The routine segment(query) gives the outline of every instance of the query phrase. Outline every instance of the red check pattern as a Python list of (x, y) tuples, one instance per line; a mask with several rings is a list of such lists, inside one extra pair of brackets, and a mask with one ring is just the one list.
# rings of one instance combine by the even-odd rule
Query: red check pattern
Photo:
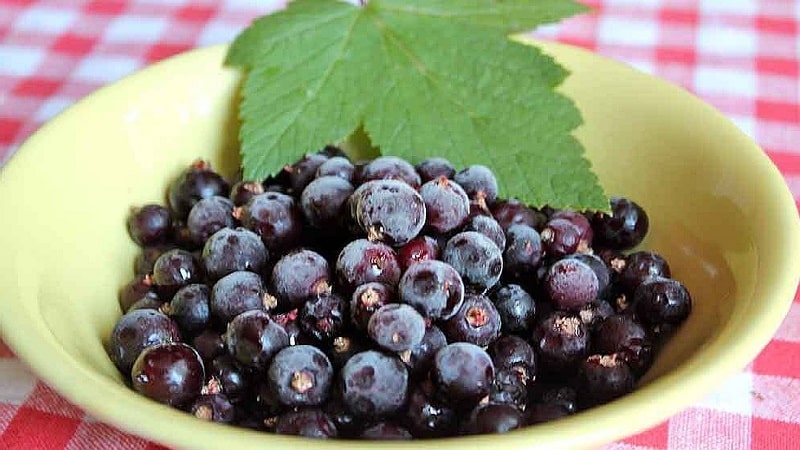
[[(778, 166), (800, 207), (800, 1), (784, 0), (586, 0), (595, 12), (537, 31), (538, 36), (585, 47), (681, 85), (717, 107), (760, 144)], [(25, 138), (40, 125), (84, 95), (150, 63), (191, 48), (229, 41), (256, 16), (282, 7), (283, 1), (85, 0), (0, 0), (0, 161), (6, 161)], [(606, 447), (610, 449), (796, 449), (800, 426), (800, 297), (796, 297), (790, 313), (768, 347), (745, 369), (699, 403), (650, 430)], [(93, 420), (33, 377), (5, 346), (0, 343), (0, 449), (154, 449), (162, 447)]]

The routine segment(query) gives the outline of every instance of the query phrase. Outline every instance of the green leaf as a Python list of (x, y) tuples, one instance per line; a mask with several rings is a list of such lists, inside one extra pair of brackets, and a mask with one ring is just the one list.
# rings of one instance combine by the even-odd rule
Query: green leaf
[(581, 122), (581, 115), (570, 99), (555, 90), (568, 73), (539, 49), (510, 40), (507, 35), (581, 11), (575, 2), (560, 0), (410, 0), (370, 0), (364, 8), (333, 0), (296, 0), (285, 10), (257, 21), (234, 41), (226, 62), (249, 69), (243, 91), (240, 136), (245, 177), (260, 179), (303, 154), (344, 140), (360, 126), (381, 153), (403, 157), (414, 163), (431, 156), (448, 157), (457, 167), (481, 163), (494, 169), (504, 196), (513, 196), (530, 204), (581, 209), (602, 209), (608, 205), (580, 145), (570, 134)]

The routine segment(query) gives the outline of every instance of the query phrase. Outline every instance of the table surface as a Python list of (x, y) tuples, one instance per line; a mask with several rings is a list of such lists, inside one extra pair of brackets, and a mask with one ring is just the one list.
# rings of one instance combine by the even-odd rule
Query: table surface
[[(584, 47), (679, 84), (718, 108), (761, 145), (781, 171), (797, 202), (800, 195), (800, 1), (796, 0), (590, 0), (594, 12), (536, 31), (538, 36)], [(153, 62), (191, 48), (230, 41), (253, 18), (283, 6), (281, 1), (164, 1), (0, 0), (0, 161), (6, 161), (23, 140), (41, 124), (83, 96), (100, 87)], [(716, 392), (651, 430), (607, 446), (611, 449), (795, 449), (800, 435), (800, 297), (796, 297), (788, 316), (770, 344), (742, 372), (724, 381)], [(0, 341), (0, 449), (153, 449), (159, 446), (95, 421), (34, 378)]]

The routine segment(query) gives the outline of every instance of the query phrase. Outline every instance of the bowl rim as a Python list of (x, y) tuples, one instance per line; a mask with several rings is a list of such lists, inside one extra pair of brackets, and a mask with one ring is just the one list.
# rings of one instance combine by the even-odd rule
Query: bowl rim
[[(800, 258), (783, 251), (776, 257), (786, 269), (772, 290), (774, 308), (743, 326), (751, 333), (734, 346), (720, 348), (720, 337), (697, 353), (722, 352), (718, 363), (698, 371), (697, 364), (685, 364), (622, 399), (564, 419), (501, 435), (448, 438), (435, 441), (437, 446), (451, 450), (464, 445), (505, 445), (516, 448), (532, 448), (577, 447), (615, 440), (642, 431), (663, 421), (718, 385), (721, 379), (732, 375), (747, 365), (768, 343), (788, 311), (800, 278)], [(38, 350), (57, 344), (45, 327), (38, 334), (12, 324), (13, 319), (27, 315), (25, 311), (14, 305), (15, 299), (0, 297), (0, 304), (5, 304), (7, 313), (0, 315), (0, 335), (20, 359), (32, 368), (35, 375), (70, 401), (97, 419), (139, 436), (169, 445), (189, 445), (200, 448), (211, 448), (222, 439), (238, 439), (246, 449), (264, 445), (268, 440), (275, 445), (298, 445), (298, 437), (273, 435), (209, 423), (200, 423), (187, 414), (170, 409), (138, 396), (132, 396), (107, 388), (111, 381), (79, 366), (63, 352), (52, 355)], [(800, 223), (795, 202), (778, 170), (763, 150), (718, 111), (681, 87), (639, 71), (622, 63), (573, 46), (529, 38), (515, 37), (522, 42), (539, 46), (548, 54), (564, 52), (578, 58), (588, 58), (599, 64), (610, 64), (633, 76), (649, 78), (650, 82), (663, 86), (688, 99), (716, 120), (733, 129), (748, 151), (742, 154), (755, 171), (762, 171), (771, 192), (778, 194), (779, 212), (773, 223), (784, 232), (786, 248), (800, 248)], [(93, 92), (53, 118), (22, 143), (0, 171), (0, 187), (4, 179), (2, 173), (14, 168), (16, 156), (35, 144), (37, 137), (57, 125), (61, 117), (79, 113), (81, 109), (90, 108), (95, 99), (145, 77), (155, 77), (168, 71), (172, 65), (211, 58), (221, 61), (227, 45), (222, 44), (190, 50), (160, 61)], [(170, 426), (157, 427), (147, 420), (131, 420), (127, 406), (142, 407), (143, 412), (170, 420)], [(676, 393), (679, 388), (686, 401), (657, 405), (647, 400), (656, 389)], [(354, 448), (374, 448), (376, 443), (351, 441), (318, 441), (313, 445), (331, 448), (344, 444)], [(632, 410), (638, 411), (635, 425), (622, 429), (617, 422)], [(82, 386), (89, 380), (96, 381), (98, 391), (90, 393)], [(417, 446), (418, 441), (391, 443), (392, 448)], [(56, 374), (50, 368), (54, 363), (63, 368)], [(687, 382), (683, 376), (693, 373)], [(97, 392), (104, 393), (99, 402)], [(581, 433), (573, 432), (580, 425)]]

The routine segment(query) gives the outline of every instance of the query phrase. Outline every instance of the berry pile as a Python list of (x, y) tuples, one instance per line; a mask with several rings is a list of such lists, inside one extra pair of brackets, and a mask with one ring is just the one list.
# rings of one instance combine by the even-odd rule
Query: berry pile
[(300, 160), (264, 182), (238, 181), (232, 186), (204, 162), (193, 163), (168, 189), (169, 207), (149, 205), (134, 209), (127, 224), (131, 237), (143, 248), (134, 265), (136, 277), (121, 290), (120, 302), (123, 312), (108, 341), (109, 356), (137, 392), (206, 420), (280, 433), (322, 438), (407, 439), (501, 432), (566, 416), (628, 394), (651, 365), (658, 344), (689, 315), (692, 303), (685, 286), (670, 277), (670, 267), (660, 255), (646, 251), (622, 253), (640, 244), (648, 229), (648, 217), (637, 204), (624, 198), (611, 198), (611, 214), (530, 208), (515, 200), (497, 198), (497, 180), (488, 168), (476, 165), (457, 172), (448, 161), (434, 157), (414, 166), (399, 158), (383, 157), (354, 164), (333, 146)]

